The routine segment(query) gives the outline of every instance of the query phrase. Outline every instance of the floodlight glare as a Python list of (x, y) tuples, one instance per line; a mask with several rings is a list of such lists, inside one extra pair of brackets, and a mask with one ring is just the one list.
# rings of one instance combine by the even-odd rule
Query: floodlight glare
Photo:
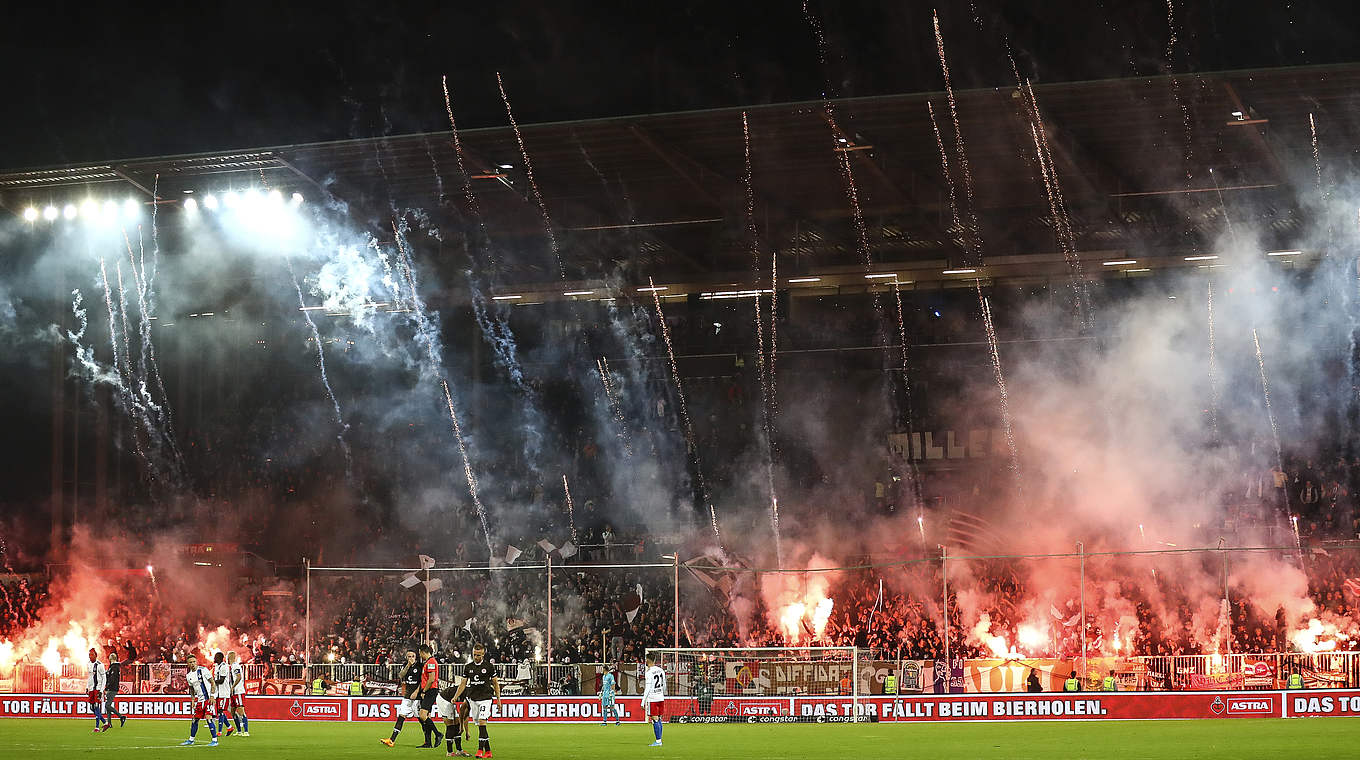
[(49, 205), (43, 209), (43, 218), (48, 221), (53, 221), (58, 217), (59, 213), (58, 209), (54, 206)]
[(78, 212), (77, 207), (73, 204), (66, 204), (63, 208), (62, 213), (63, 217), (68, 220), (74, 219), (77, 215)]
[(204, 206), (209, 210), (216, 210), (218, 207), (218, 198), (214, 195), (210, 194), (204, 197)]
[(284, 200), (282, 193), (276, 189), (269, 192), (268, 198), (270, 203), (273, 205), (282, 205)]
[(294, 192), (291, 197), (291, 202), (294, 207), (300, 206), (303, 203), (304, 199), (302, 194), (298, 192)]
[(129, 198), (124, 202), (123, 209), (124, 215), (130, 219), (135, 219), (139, 217), (141, 213), (141, 205), (134, 198)]
[(26, 221), (33, 222), (38, 218), (39, 214), (38, 210), (34, 207), (31, 206), (24, 209), (23, 213), (23, 217)]
[(229, 209), (234, 209), (239, 205), (240, 197), (235, 191), (226, 193), (223, 200), (225, 206)]
[(116, 218), (118, 210), (117, 204), (113, 200), (108, 200), (103, 205), (102, 210), (104, 219), (110, 221)]
[(80, 208), (80, 215), (87, 218), (92, 218), (98, 215), (98, 204), (92, 199), (87, 199), (82, 204)]
[(193, 197), (185, 199), (183, 203), (185, 210), (189, 212), (196, 212), (198, 207), (197, 201)]

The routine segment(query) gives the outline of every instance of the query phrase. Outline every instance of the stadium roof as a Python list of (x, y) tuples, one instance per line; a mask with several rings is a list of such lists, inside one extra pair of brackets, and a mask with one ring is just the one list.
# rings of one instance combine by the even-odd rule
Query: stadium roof
[[(1080, 257), (1102, 276), (1156, 267), (1196, 266), (1184, 257), (1211, 254), (1228, 212), (1238, 222), (1255, 222), (1265, 248), (1297, 248), (1307, 203), (1319, 193), (1309, 118), (1315, 119), (1325, 179), (1349, 167), (1350, 149), (1360, 135), (1360, 64), (1036, 85), (1035, 89)], [(745, 108), (749, 116), (757, 222), (763, 244), (780, 252), (780, 276), (825, 275), (819, 285), (863, 283), (864, 260), (839, 159), (844, 155), (852, 171), (874, 268), (920, 284), (951, 280), (942, 270), (967, 264), (927, 104), (939, 123), (961, 203), (966, 195), (946, 96), (937, 92), (832, 101), (833, 125), (820, 101)], [(747, 239), (742, 109), (732, 108), (520, 126), (532, 166), (558, 241), (567, 283), (589, 283), (627, 261), (629, 277), (710, 287), (728, 283), (753, 266)], [(441, 132), (0, 172), (0, 204), (17, 215), (25, 207), (135, 194), (173, 206), (186, 195), (264, 184), (315, 199), (331, 195), (375, 230), (388, 229), (393, 209), (424, 209), (442, 229), (464, 226), (467, 212), (450, 132)], [(1021, 94), (1014, 86), (956, 93), (988, 277), (1053, 277), (1065, 267)], [(459, 130), (471, 182), (497, 252), (500, 285), (554, 294), (564, 290), (514, 132), (505, 127)], [(1138, 264), (1103, 267), (1096, 262), (1130, 259)]]

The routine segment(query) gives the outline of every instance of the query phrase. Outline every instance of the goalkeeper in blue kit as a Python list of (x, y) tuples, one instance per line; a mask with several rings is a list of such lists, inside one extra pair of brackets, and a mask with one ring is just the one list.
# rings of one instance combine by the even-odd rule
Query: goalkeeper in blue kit
[(617, 684), (615, 673), (615, 668), (611, 663), (602, 679), (600, 694), (602, 717), (602, 726), (607, 725), (609, 717), (612, 713), (616, 725), (620, 725), (620, 718), (618, 709), (615, 703)]

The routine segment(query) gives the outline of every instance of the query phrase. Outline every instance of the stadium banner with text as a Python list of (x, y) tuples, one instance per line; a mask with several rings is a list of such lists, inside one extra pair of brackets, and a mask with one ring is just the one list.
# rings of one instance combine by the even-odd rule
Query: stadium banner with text
[(1328, 691), (1306, 692), (1291, 691), (1285, 693), (1286, 717), (1360, 716), (1360, 690), (1326, 690)]
[[(493, 706), (490, 720), (512, 722), (600, 722), (602, 718), (601, 703), (597, 697), (550, 697), (503, 697), (498, 705)], [(391, 721), (396, 718), (399, 701), (394, 698), (354, 697), (352, 701), (354, 721)], [(618, 697), (614, 703), (623, 720), (642, 721), (643, 715), (640, 697)], [(668, 711), (679, 709), (693, 700), (672, 698), (665, 701)]]
[[(687, 723), (768, 722), (802, 722), (835, 723), (857, 721), (898, 722), (958, 721), (1193, 719), (1296, 716), (1360, 716), (1360, 690), (1331, 690), (1314, 692), (1154, 692), (916, 695), (861, 697), (858, 703), (844, 697), (736, 697), (667, 699), (666, 712), (670, 721)], [(397, 699), (377, 697), (248, 696), (245, 704), (252, 719), (261, 720), (391, 722), (396, 716)], [(591, 697), (505, 697), (491, 715), (496, 722), (598, 722), (601, 718), (599, 700)], [(84, 698), (51, 694), (0, 695), (0, 718), (58, 717), (81, 718), (90, 716), (90, 706)], [(120, 711), (132, 718), (188, 719), (192, 711), (188, 697), (165, 695), (127, 695), (117, 698)], [(644, 715), (638, 697), (622, 697), (616, 701), (624, 720), (640, 721)]]
[[(251, 718), (257, 720), (346, 721), (351, 719), (351, 707), (349, 698), (327, 697), (277, 697), (252, 695), (246, 697), (246, 708)], [(57, 718), (88, 717), (92, 715), (88, 701), (83, 698), (74, 698), (70, 695), (15, 694), (0, 696), (0, 718), (35, 717), (52, 717)], [(129, 695), (117, 697), (118, 711), (130, 718), (147, 718), (188, 719), (193, 715), (191, 700), (186, 696), (156, 695)]]
[[(1282, 712), (1281, 694), (1277, 692), (1245, 692), (1236, 694), (1187, 692), (1159, 693), (1135, 692), (1096, 692), (1074, 693), (1051, 692), (1030, 694), (968, 694), (967, 698), (939, 696), (874, 697), (861, 700), (859, 711), (881, 722), (910, 721), (944, 721), (1196, 719), (1281, 716)], [(855, 708), (844, 699), (797, 699), (796, 708), (802, 716), (844, 716)]]

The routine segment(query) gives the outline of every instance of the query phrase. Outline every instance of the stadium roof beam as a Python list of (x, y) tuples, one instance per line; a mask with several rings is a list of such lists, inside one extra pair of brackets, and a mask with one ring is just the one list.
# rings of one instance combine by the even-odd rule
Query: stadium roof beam
[(151, 198), (153, 202), (161, 200), (153, 190), (147, 187), (132, 176), (126, 171), (124, 167), (115, 166), (111, 166), (110, 170), (123, 180)]
[(889, 190), (912, 218), (937, 234), (942, 243), (952, 243), (953, 239), (936, 216), (925, 211), (930, 204), (917, 193), (915, 189), (918, 185), (938, 186), (933, 180), (907, 166), (901, 166), (896, 170), (906, 175), (908, 182), (905, 187), (889, 175), (880, 163), (875, 150), (881, 149), (877, 139), (872, 146), (857, 146), (854, 141), (824, 109), (821, 116), (831, 129), (841, 147), (836, 150), (842, 151), (857, 165), (863, 168)]
[[(1241, 129), (1246, 129), (1251, 140), (1256, 144), (1271, 170), (1281, 183), (1289, 184), (1289, 178), (1274, 150), (1270, 145), (1261, 128), (1268, 125), (1269, 119), (1253, 119), (1242, 122)], [(1237, 111), (1245, 116), (1250, 112), (1244, 104), (1232, 83), (1231, 78), (1224, 77), (1222, 83), (1223, 89)]]
[[(729, 177), (706, 166), (669, 143), (653, 132), (638, 124), (632, 124), (627, 128), (640, 142), (670, 166), (689, 184), (708, 199), (721, 213), (739, 218), (743, 212), (736, 212), (715, 193), (702, 182), (705, 177), (710, 177), (722, 186), (722, 190), (737, 198), (745, 197), (745, 185), (739, 180)], [(791, 222), (794, 228), (805, 227), (812, 229), (822, 241), (832, 239), (808, 214), (800, 211), (770, 194), (753, 187), (754, 194), (759, 202), (786, 222)]]

